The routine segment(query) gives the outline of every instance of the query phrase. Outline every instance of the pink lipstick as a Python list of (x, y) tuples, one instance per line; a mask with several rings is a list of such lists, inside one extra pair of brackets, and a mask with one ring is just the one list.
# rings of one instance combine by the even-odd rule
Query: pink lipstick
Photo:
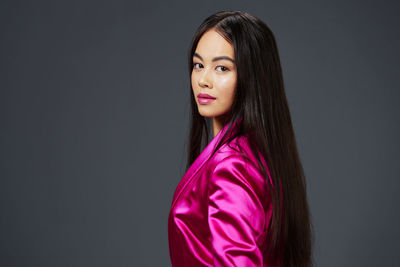
[(198, 102), (201, 104), (207, 104), (213, 102), (216, 98), (210, 95), (206, 94), (199, 94), (197, 95), (198, 99)]

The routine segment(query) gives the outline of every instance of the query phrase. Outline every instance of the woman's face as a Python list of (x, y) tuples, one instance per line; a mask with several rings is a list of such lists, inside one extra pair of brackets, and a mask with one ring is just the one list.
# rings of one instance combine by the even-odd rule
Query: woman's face
[(237, 74), (234, 59), (234, 51), (233, 46), (218, 33), (212, 29), (204, 33), (198, 43), (193, 58), (193, 67), (191, 75), (191, 83), (194, 95), (200, 115), (207, 117), (218, 117), (225, 114), (230, 111), (234, 99), (236, 88)]

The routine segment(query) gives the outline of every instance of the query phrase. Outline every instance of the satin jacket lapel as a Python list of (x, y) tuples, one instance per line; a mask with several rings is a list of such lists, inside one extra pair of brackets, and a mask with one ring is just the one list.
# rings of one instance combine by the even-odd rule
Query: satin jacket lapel
[[(212, 151), (226, 131), (229, 124), (226, 124), (209, 143), (203, 150), (186, 172), (177, 186), (174, 194), (172, 203), (171, 208), (172, 209), (175, 203), (186, 186), (209, 158), (210, 158)], [(237, 128), (239, 123), (242, 121), (242, 117), (233, 123), (232, 128), (230, 132), (233, 133)]]

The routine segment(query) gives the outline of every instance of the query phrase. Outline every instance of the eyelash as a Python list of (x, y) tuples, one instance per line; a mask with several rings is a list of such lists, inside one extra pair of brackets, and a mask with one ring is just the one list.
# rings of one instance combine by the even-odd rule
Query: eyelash
[[(222, 72), (228, 71), (230, 69), (226, 67), (221, 65), (218, 65), (217, 68), (220, 67), (224, 68), (226, 70), (222, 70)], [(192, 68), (195, 68), (196, 66), (196, 64), (202, 64), (200, 63), (193, 63)]]

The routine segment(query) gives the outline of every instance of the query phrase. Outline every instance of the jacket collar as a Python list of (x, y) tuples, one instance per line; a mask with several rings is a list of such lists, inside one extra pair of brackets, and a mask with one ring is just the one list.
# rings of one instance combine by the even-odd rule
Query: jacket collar
[[(211, 156), (212, 152), (217, 144), (221, 141), (221, 139), (229, 127), (229, 123), (227, 123), (208, 144), (199, 155), (191, 165), (186, 172), (177, 186), (173, 197), (171, 211), (183, 190), (205, 163)], [(238, 120), (234, 121), (230, 130), (230, 135), (237, 131), (239, 125), (243, 117), (240, 117)], [(229, 138), (229, 133), (228, 136)]]

